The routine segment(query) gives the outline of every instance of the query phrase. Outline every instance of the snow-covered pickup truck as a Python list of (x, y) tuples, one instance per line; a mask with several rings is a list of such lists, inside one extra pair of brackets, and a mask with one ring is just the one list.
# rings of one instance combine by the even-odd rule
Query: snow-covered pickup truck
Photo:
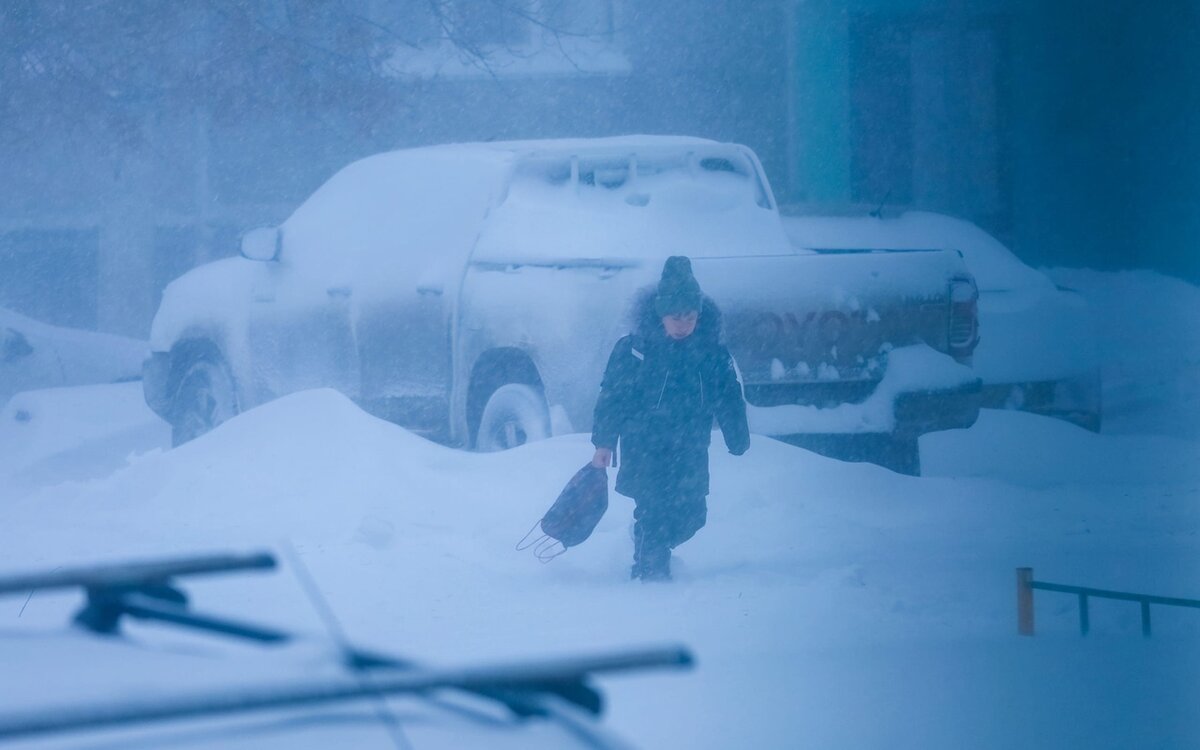
[(239, 256), (199, 267), (168, 285), (153, 324), (144, 380), (147, 404), (172, 424), (177, 445), (254, 405), (299, 389), (333, 386), (370, 412), (447, 443), (489, 451), (556, 434), (588, 430), (604, 364), (614, 341), (630, 329), (629, 308), (639, 290), (656, 281), (667, 255), (688, 254), (702, 287), (724, 311), (726, 338), (744, 381), (753, 430), (834, 454), (918, 472), (917, 436), (928, 431), (969, 426), (977, 418), (979, 382), (968, 364), (977, 339), (976, 287), (959, 254), (949, 251), (821, 254), (788, 244), (771, 190), (756, 156), (744, 146), (685, 137), (626, 136), (617, 138), (447, 145), (383, 153), (353, 163), (329, 179), (280, 226), (247, 232)]

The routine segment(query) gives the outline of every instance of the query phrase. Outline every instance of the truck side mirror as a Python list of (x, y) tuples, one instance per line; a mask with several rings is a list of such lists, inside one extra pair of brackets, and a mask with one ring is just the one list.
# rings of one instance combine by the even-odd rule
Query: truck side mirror
[(261, 227), (246, 232), (242, 237), (240, 251), (242, 257), (252, 260), (261, 261), (272, 261), (278, 259), (281, 247), (281, 231), (276, 227)]
[(7, 364), (27, 356), (33, 352), (33, 348), (22, 333), (12, 328), (5, 328), (0, 334), (0, 363)]

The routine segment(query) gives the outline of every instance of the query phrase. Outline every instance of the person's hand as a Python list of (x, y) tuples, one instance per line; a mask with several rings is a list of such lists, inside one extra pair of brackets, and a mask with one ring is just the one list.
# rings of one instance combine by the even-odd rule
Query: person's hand
[(591, 461), (591, 465), (598, 468), (606, 468), (611, 465), (612, 454), (612, 450), (607, 448), (597, 448)]

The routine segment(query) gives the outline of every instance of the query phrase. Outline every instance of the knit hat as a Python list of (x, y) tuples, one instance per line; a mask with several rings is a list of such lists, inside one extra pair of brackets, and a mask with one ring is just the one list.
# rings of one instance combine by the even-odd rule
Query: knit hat
[(685, 256), (671, 256), (665, 262), (655, 299), (655, 310), (661, 317), (693, 311), (700, 311), (702, 304), (702, 295), (699, 285), (694, 276), (689, 258)]

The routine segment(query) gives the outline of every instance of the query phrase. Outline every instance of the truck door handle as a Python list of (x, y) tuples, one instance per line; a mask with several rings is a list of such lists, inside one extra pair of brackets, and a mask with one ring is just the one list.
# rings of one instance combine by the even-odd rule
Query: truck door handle
[(349, 286), (333, 286), (326, 289), (329, 298), (342, 299), (348, 298), (351, 294), (351, 290)]
[(443, 286), (439, 284), (421, 283), (423, 284), (418, 284), (417, 289), (418, 294), (424, 296), (439, 296), (443, 294)]

